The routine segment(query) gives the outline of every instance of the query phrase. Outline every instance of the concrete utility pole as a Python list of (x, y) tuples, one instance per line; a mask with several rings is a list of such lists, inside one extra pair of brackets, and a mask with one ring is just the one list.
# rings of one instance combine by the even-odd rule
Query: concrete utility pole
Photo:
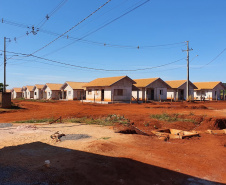
[(6, 93), (6, 40), (8, 39), (10, 43), (10, 39), (5, 37), (4, 38), (4, 81), (3, 92)]
[(183, 51), (187, 51), (187, 86), (186, 99), (188, 102), (189, 98), (189, 51), (190, 51), (194, 50), (192, 49), (193, 48), (189, 49), (189, 41), (185, 41), (187, 42), (187, 50), (183, 50)]
[(4, 37), (4, 78), (3, 91), (5, 94), (6, 90), (6, 37)]

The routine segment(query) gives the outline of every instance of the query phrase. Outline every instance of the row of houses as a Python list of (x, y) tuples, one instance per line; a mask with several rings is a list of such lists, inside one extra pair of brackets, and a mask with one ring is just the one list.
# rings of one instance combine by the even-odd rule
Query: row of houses
[[(101, 102), (124, 101), (138, 100), (143, 101), (150, 101), (148, 100), (160, 101), (160, 100), (164, 101), (168, 99), (176, 101), (186, 99), (187, 85), (187, 81), (185, 80), (164, 81), (160, 78), (132, 79), (127, 76), (117, 76), (119, 77), (98, 78), (90, 82), (66, 82), (63, 84), (58, 84), (48, 83), (41, 85), (40, 84), (32, 86), (25, 86), (21, 88), (13, 88), (11, 91), (12, 95), (12, 99), (20, 98), (31, 99), (40, 99), (71, 100), (82, 100), (88, 102)], [(223, 97), (221, 97), (221, 92), (226, 90), (226, 88), (222, 82), (194, 82), (196, 83), (189, 82), (189, 91), (190, 99), (195, 100), (218, 100)]]

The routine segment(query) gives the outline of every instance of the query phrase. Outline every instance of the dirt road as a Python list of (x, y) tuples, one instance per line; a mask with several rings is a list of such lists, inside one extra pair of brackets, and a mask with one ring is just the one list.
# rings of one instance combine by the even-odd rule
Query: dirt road
[[(170, 184), (202, 184), (209, 183), (210, 185), (220, 183), (226, 183), (226, 170), (225, 166), (226, 158), (226, 154), (224, 145), (225, 136), (215, 136), (204, 134), (199, 138), (193, 138), (189, 140), (172, 140), (165, 142), (154, 137), (143, 136), (134, 134), (129, 135), (114, 133), (112, 127), (104, 127), (92, 125), (71, 124), (38, 125), (36, 130), (21, 128), (17, 129), (18, 124), (13, 127), (5, 128), (0, 129), (0, 140), (2, 141), (0, 147), (0, 185), (10, 181), (13, 184), (129, 184)], [(60, 142), (54, 142), (49, 136), (58, 130), (67, 135)], [(50, 160), (50, 168), (46, 168), (44, 165), (45, 160)], [(87, 136), (85, 137), (69, 137), (72, 136)]]

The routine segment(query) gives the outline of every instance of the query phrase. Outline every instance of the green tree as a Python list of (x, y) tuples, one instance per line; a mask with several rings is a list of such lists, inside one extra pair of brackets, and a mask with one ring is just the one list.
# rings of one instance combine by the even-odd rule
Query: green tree
[[(3, 90), (3, 88), (4, 84), (2, 83), (0, 83), (0, 92), (4, 91)], [(7, 84), (6, 87), (8, 86)]]

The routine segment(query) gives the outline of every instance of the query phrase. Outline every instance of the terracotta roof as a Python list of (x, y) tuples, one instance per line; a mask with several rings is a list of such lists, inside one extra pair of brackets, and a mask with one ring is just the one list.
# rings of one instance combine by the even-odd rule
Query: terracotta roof
[(98, 87), (111, 86), (117, 82), (125, 78), (127, 78), (132, 81), (133, 84), (137, 83), (136, 82), (132, 80), (132, 79), (127, 76), (120, 76), (116, 77), (112, 77), (102, 78), (98, 78), (90, 82), (83, 86), (88, 87)]
[(6, 88), (6, 92), (11, 92), (11, 90), (7, 89)]
[(135, 83), (136, 82), (135, 86), (138, 87), (145, 87), (152, 83), (158, 79), (160, 78), (147, 78), (145, 79), (134, 79)]
[(172, 87), (170, 88), (178, 88), (183, 85), (183, 84), (187, 82), (187, 80), (175, 80), (171, 81), (164, 81), (170, 86)]
[(214, 89), (219, 83), (225, 90), (226, 88), (225, 86), (224, 86), (222, 82), (218, 81), (216, 82), (195, 82), (194, 85), (197, 86), (198, 90), (205, 89)]
[(88, 83), (86, 82), (71, 82), (67, 81), (66, 83), (65, 81), (65, 84), (63, 84), (62, 88), (64, 85), (67, 84), (73, 89), (85, 89), (85, 87), (84, 86)]
[(26, 86), (26, 87), (29, 91), (33, 91), (33, 87), (35, 86)]
[(46, 86), (47, 86), (52, 90), (60, 90), (60, 89), (63, 84), (56, 84), (50, 83), (46, 83), (45, 87)]
[(12, 91), (19, 92), (21, 92), (21, 88), (13, 88)]
[(45, 86), (42, 84), (37, 84), (34, 86), (38, 89), (41, 89)]
[[(182, 86), (183, 85), (188, 81), (186, 80), (175, 80), (171, 81), (165, 81), (171, 88), (176, 89)], [(189, 85), (192, 85), (194, 89), (198, 89), (197, 88), (194, 84), (195, 83), (193, 83), (190, 81), (189, 80)]]

